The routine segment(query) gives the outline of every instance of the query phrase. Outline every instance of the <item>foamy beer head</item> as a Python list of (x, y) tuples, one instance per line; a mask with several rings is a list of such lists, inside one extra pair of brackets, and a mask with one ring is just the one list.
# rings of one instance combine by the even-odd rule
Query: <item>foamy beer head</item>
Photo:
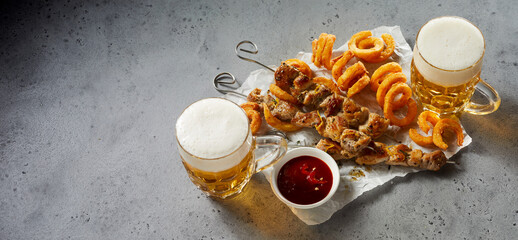
[(482, 62), (482, 58), (484, 54), (485, 46), (483, 35), (479, 29), (467, 20), (459, 17), (451, 17), (447, 16), (434, 19), (430, 21), (423, 26), (418, 34), (414, 51), (414, 64), (424, 78), (435, 84), (445, 87), (450, 87), (462, 85), (469, 81), (481, 71)]
[(176, 135), (180, 154), (183, 160), (193, 167), (200, 170), (208, 172), (219, 172), (233, 167), (239, 164), (242, 159), (248, 154), (252, 145), (252, 136), (250, 133), (247, 116), (241, 108), (233, 102), (219, 98), (206, 98), (198, 101), (190, 105), (182, 114), (178, 119), (176, 123)]

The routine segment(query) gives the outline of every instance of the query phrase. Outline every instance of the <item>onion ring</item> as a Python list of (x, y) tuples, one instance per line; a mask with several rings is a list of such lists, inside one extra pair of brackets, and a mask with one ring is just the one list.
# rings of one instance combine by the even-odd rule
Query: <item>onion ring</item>
[(417, 132), (417, 130), (413, 128), (410, 128), (409, 131), (409, 137), (417, 144), (421, 146), (428, 146), (433, 144), (433, 137), (431, 136), (423, 136)]
[(383, 42), (379, 41), (374, 41), (372, 42), (376, 44), (371, 48), (367, 49), (361, 49), (357, 46), (361, 41), (368, 38), (372, 36), (372, 32), (370, 31), (362, 31), (353, 35), (349, 41), (348, 44), (349, 49), (358, 57), (362, 59), (371, 58), (376, 58), (380, 56), (382, 51), (384, 47)]
[(250, 121), (250, 126), (252, 134), (255, 135), (260, 128), (262, 123), (262, 119), (260, 114), (258, 111), (254, 110), (247, 109), (245, 112), (247, 116)]
[(448, 149), (448, 145), (443, 141), (442, 135), (446, 129), (449, 129), (454, 131), (456, 135), (457, 139), (457, 144), (458, 146), (462, 146), (464, 137), (462, 130), (462, 128), (459, 123), (458, 121), (449, 118), (445, 118), (438, 121), (433, 130), (433, 143), (438, 147), (444, 150)]
[(348, 90), (353, 83), (353, 81), (364, 75), (367, 71), (363, 63), (362, 62), (358, 62), (353, 65), (345, 70), (345, 72), (341, 75), (337, 81), (337, 84), (339, 88), (343, 91), (344, 91)]
[[(418, 117), (417, 124), (418, 122), (419, 127), (424, 133), (428, 133), (430, 129), (430, 125), (426, 122), (430, 122), (435, 128), (435, 126), (440, 119), (438, 115), (436, 113), (429, 111), (423, 111)], [(412, 140), (419, 145), (424, 146), (426, 146), (434, 144), (433, 140), (433, 136), (422, 136), (422, 135), (418, 133), (416, 129), (409, 129), (409, 135)]]
[(375, 57), (374, 54), (371, 58), (371, 56), (367, 56), (367, 57), (362, 59), (364, 60), (371, 63), (376, 63), (381, 62), (387, 59), (394, 53), (395, 47), (395, 42), (393, 38), (390, 34), (382, 34), (381, 38), (382, 38), (386, 46), (380, 54), (379, 56)]
[(334, 59), (338, 59), (336, 61), (332, 66), (332, 73), (333, 79), (338, 80), (341, 75), (342, 75), (343, 69), (348, 62), (349, 62), (352, 57), (354, 57), (354, 53), (352, 51), (348, 50), (338, 57), (333, 59), (332, 62), (336, 60)]
[(301, 129), (301, 127), (296, 126), (290, 123), (284, 122), (273, 116), (266, 103), (263, 103), (264, 115), (266, 122), (271, 126), (279, 130), (288, 132), (292, 131), (296, 131)]
[(322, 63), (323, 63), (325, 68), (329, 70), (333, 69), (332, 68), (332, 66), (330, 62), (333, 48), (334, 43), (336, 39), (336, 36), (331, 34), (328, 34), (326, 37), (326, 43), (323, 50), (322, 57)]
[(316, 43), (315, 53), (314, 62), (315, 66), (319, 67), (320, 69), (321, 65), (321, 57), (323, 49), (325, 45), (325, 36), (328, 34), (324, 33), (321, 33)]
[(339, 61), (342, 57), (344, 55), (340, 55), (334, 58), (332, 58), (330, 62), (332, 66), (334, 66), (338, 60)]
[(287, 92), (282, 89), (274, 83), (272, 83), (269, 88), (269, 89), (272, 94), (273, 95), (281, 100), (294, 104), (299, 104), (299, 101), (293, 96)]
[(323, 77), (316, 77), (311, 80), (314, 82), (314, 83), (323, 85), (328, 88), (334, 93), (338, 94), (342, 94), (341, 93), (335, 82), (333, 80)]
[(370, 85), (372, 90), (376, 92), (379, 87), (380, 83), (389, 75), (386, 74), (402, 72), (402, 68), (401, 67), (398, 63), (394, 62), (390, 62), (381, 66), (377, 69), (374, 72), (371, 77)]
[(418, 116), (418, 120), (417, 122), (420, 128), (423, 132), (428, 133), (430, 129), (430, 125), (427, 124), (427, 122), (429, 122), (433, 125), (431, 126), (435, 126), (440, 119), (438, 115), (436, 113), (429, 111), (424, 111)]
[(313, 52), (311, 59), (312, 62), (315, 62), (315, 58), (317, 50), (317, 46), (318, 40), (316, 39), (312, 41), (312, 54)]
[(304, 74), (310, 78), (312, 77), (312, 72), (309, 66), (303, 61), (299, 59), (290, 59), (283, 61), (287, 64), (297, 69)]
[(261, 106), (258, 103), (254, 102), (247, 102), (242, 104), (239, 106), (245, 110), (245, 111), (248, 110), (260, 111)]
[(358, 48), (363, 49), (369, 49), (381, 44), (382, 45), (383, 43), (381, 39), (373, 37), (369, 37), (362, 40), (358, 43)]
[(315, 65), (316, 66), (320, 68), (322, 64), (322, 53), (323, 53), (326, 41), (326, 38), (327, 34), (325, 33), (321, 33), (316, 44), (316, 49), (314, 61), (313, 61)]
[(369, 84), (370, 80), (369, 76), (366, 74), (365, 74), (360, 78), (348, 89), (347, 96), (348, 97), (350, 98), (358, 93), (362, 90)]
[[(413, 121), (416, 116), (417, 112), (417, 105), (415, 101), (411, 98), (412, 92), (410, 88), (406, 83), (402, 83), (398, 82), (392, 86), (386, 95), (383, 110), (385, 117), (390, 120), (391, 124), (396, 125), (401, 127), (409, 124)], [(402, 119), (395, 117), (393, 112), (395, 109), (395, 103), (394, 99), (398, 94), (403, 94), (399, 100), (405, 102), (408, 107), (406, 116)]]
[(318, 39), (312, 40), (312, 49), (313, 53), (311, 59), (315, 66), (320, 67), (324, 66), (326, 69), (331, 70), (334, 63), (331, 60), (332, 52), (334, 43), (336, 39), (335, 35), (325, 33), (321, 33)]
[[(385, 97), (387, 93), (393, 84), (400, 83), (404, 83), (407, 81), (406, 76), (402, 73), (395, 73), (388, 75), (388, 76), (380, 85), (377, 91), (376, 95), (376, 99), (379, 105), (383, 108), (385, 100)], [(405, 102), (400, 99), (395, 103), (395, 109), (401, 108), (401, 107), (405, 105)]]

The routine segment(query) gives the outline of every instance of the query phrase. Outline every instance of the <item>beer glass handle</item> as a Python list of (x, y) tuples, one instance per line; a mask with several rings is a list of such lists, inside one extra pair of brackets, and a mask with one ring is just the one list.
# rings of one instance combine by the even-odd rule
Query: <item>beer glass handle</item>
[(287, 142), (285, 138), (279, 136), (271, 135), (267, 135), (261, 136), (256, 137), (256, 148), (253, 154), (263, 151), (268, 151), (263, 154), (260, 158), (256, 159), (256, 173), (261, 171), (271, 166), (280, 160), (286, 154), (287, 150)]
[(475, 87), (476, 91), (480, 92), (484, 97), (488, 99), (489, 103), (487, 104), (481, 104), (470, 101), (467, 105), (464, 111), (475, 115), (485, 115), (491, 113), (495, 111), (500, 107), (501, 99), (497, 91), (490, 85), (481, 78), (479, 82)]

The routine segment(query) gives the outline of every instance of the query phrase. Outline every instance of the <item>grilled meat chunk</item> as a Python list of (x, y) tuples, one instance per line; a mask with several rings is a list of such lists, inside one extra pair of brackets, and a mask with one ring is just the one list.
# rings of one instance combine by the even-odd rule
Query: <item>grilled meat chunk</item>
[(342, 159), (346, 158), (341, 154), (342, 149), (339, 143), (336, 142), (331, 140), (332, 139), (323, 138), (325, 139), (322, 139), (317, 143), (316, 148), (328, 153), (335, 159)]
[(291, 92), (294, 96), (313, 85), (313, 83), (309, 77), (305, 75), (297, 69), (285, 63), (282, 63), (275, 72), (275, 84), (283, 90), (287, 92)]
[(345, 129), (348, 127), (347, 123), (343, 117), (339, 116), (332, 116), (325, 118), (325, 119), (321, 124), (316, 127), (316, 129), (321, 136), (329, 138), (334, 141), (340, 141), (340, 137)]
[(316, 83), (313, 89), (304, 91), (299, 95), (299, 98), (303, 104), (305, 106), (308, 108), (313, 109), (317, 107), (324, 99), (325, 98), (331, 94), (332, 94), (331, 90), (323, 85), (317, 84)]
[(390, 157), (386, 162), (387, 165), (393, 165), (408, 166), (420, 168), (435, 171), (439, 170), (446, 162), (447, 158), (443, 152), (439, 150), (429, 153), (424, 153), (418, 149), (412, 149), (405, 145), (401, 144), (390, 148), (388, 150)]
[(316, 148), (317, 148), (328, 153), (338, 153), (342, 150), (340, 144), (334, 141), (333, 141), (330, 139), (324, 138), (326, 139), (322, 139), (317, 143)]
[(297, 126), (302, 127), (311, 127), (318, 126), (321, 122), (322, 120), (320, 116), (317, 111), (313, 111), (311, 112), (305, 113), (301, 112), (297, 112), (293, 118), (291, 119), (291, 123)]
[[(387, 160), (386, 164), (391, 165), (397, 165), (406, 166), (408, 165), (407, 160), (411, 158), (412, 149), (406, 145), (402, 144), (401, 144), (388, 148), (388, 151), (390, 156), (389, 160)], [(416, 156), (420, 154), (415, 153), (412, 155)], [(417, 149), (417, 151), (421, 151), (419, 150)], [(422, 151), (421, 154), (422, 156)], [(416, 160), (415, 158), (414, 161)]]
[(297, 69), (285, 63), (282, 63), (275, 72), (275, 84), (283, 90), (289, 93), (296, 98), (301, 102), (304, 100), (304, 92), (308, 90), (313, 88), (315, 84), (311, 80), (310, 78), (301, 72)]
[(327, 116), (335, 115), (342, 110), (342, 105), (344, 101), (344, 97), (341, 96), (337, 94), (334, 94), (329, 96), (322, 101), (318, 107), (320, 109), (324, 110), (324, 116), (329, 117)]
[(294, 105), (288, 102), (282, 100), (278, 100), (278, 102), (274, 107), (272, 111), (272, 115), (279, 119), (283, 121), (290, 121), (300, 110)]
[(446, 164), (447, 159), (444, 153), (445, 152), (439, 151), (441, 150), (436, 150), (436, 151), (429, 153), (424, 153), (421, 159), (422, 160), (419, 166), (420, 168), (429, 169), (427, 170), (437, 171), (443, 166)]
[(250, 102), (254, 102), (258, 103), (261, 108), (260, 110), (261, 112), (263, 111), (262, 107), (262, 103), (266, 103), (269, 108), (273, 108), (275, 104), (275, 102), (274, 98), (269, 95), (270, 94), (261, 95), (261, 89), (257, 88), (253, 90), (252, 90), (247, 97), (247, 100)]
[(378, 142), (371, 141), (368, 146), (361, 151), (359, 155), (356, 159), (355, 161), (357, 164), (364, 165), (373, 165), (381, 163), (386, 161), (390, 158), (386, 150), (386, 145), (382, 143)]
[(342, 149), (342, 154), (347, 157), (350, 158), (357, 156), (360, 152), (362, 150), (371, 142), (371, 138), (365, 134), (353, 129), (345, 129), (341, 135), (340, 138), (340, 144), (343, 150)]
[(342, 107), (345, 119), (346, 119), (348, 123), (351, 128), (358, 128), (358, 126), (364, 123), (367, 119), (369, 114), (369, 110), (367, 108), (359, 106), (359, 105), (355, 103), (352, 99), (348, 98), (344, 98), (343, 104)]
[(293, 86), (293, 82), (299, 75), (303, 74), (295, 68), (294, 68), (287, 64), (283, 62), (277, 69), (274, 74), (275, 78), (275, 82), (277, 86), (286, 91), (290, 91), (288, 90)]
[(293, 89), (300, 90), (304, 90), (309, 88), (314, 85), (314, 84), (309, 77), (300, 72), (298, 73), (300, 73), (293, 81)]
[(383, 117), (378, 114), (374, 113), (370, 113), (368, 117), (368, 119), (364, 124), (359, 126), (359, 131), (366, 134), (372, 138), (373, 139), (375, 139), (379, 137), (383, 134), (384, 134), (388, 127), (390, 122), (388, 119)]

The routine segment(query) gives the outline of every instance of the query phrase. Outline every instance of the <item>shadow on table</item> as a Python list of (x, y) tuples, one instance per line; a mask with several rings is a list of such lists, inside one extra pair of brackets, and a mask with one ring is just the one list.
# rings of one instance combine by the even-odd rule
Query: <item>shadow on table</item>
[[(491, 114), (483, 116), (477, 116), (468, 114), (464, 114), (461, 118), (463, 124), (466, 130), (473, 138), (473, 143), (468, 147), (469, 151), (477, 154), (485, 158), (486, 157), (495, 161), (504, 161), (515, 160), (516, 158), (515, 154), (517, 153), (518, 138), (518, 104), (515, 102), (510, 102), (510, 99), (503, 99), (500, 108), (495, 112)], [(516, 168), (517, 164), (509, 164), (509, 162), (500, 162), (506, 166)], [(518, 171), (518, 169), (513, 170)]]
[(420, 172), (409, 175), (403, 178), (396, 178), (390, 182), (395, 184), (387, 183), (368, 192), (340, 210), (328, 221), (318, 225), (310, 226), (302, 222), (289, 208), (276, 198), (271, 189), (270, 185), (263, 176), (254, 176), (243, 193), (234, 198), (225, 200), (220, 200), (212, 199), (212, 203), (221, 209), (225, 209), (225, 213), (220, 221), (231, 229), (242, 229), (242, 232), (233, 232), (238, 236), (245, 236), (242, 234), (251, 234), (255, 232), (260, 235), (267, 238), (325, 238), (329, 237), (330, 231), (334, 234), (340, 234), (336, 231), (331, 231), (333, 229), (347, 229), (356, 219), (360, 218), (363, 213), (352, 209), (367, 202), (383, 201), (384, 195), (390, 195), (395, 185), (407, 182), (411, 182), (416, 175), (431, 175), (429, 176), (419, 176), (427, 178), (441, 178), (452, 179), (462, 170), (455, 164), (444, 167), (440, 172)]
[(462, 115), (462, 122), (467, 131), (473, 139), (472, 143), (450, 159), (458, 164), (448, 164), (438, 172), (422, 172), (414, 173), (402, 178), (396, 178), (364, 194), (334, 214), (327, 222), (314, 226), (308, 226), (300, 220), (281, 202), (274, 195), (269, 184), (263, 176), (254, 176), (243, 193), (235, 198), (223, 201), (213, 200), (212, 203), (226, 210), (226, 214), (222, 216), (222, 222), (232, 229), (242, 229), (237, 235), (243, 235), (254, 232), (266, 238), (307, 238), (338, 237), (341, 231), (348, 232), (350, 237), (354, 236), (354, 232), (369, 231), (357, 223), (368, 221), (364, 216), (366, 212), (365, 208), (378, 201), (387, 201), (387, 197), (394, 193), (395, 186), (408, 184), (423, 178), (427, 181), (440, 180), (454, 180), (465, 168), (465, 164), (469, 164), (465, 153), (474, 153), (484, 157), (489, 155), (493, 159), (501, 161), (508, 155), (503, 155), (518, 144), (518, 105), (507, 102), (503, 104), (497, 112), (486, 116), (475, 116), (467, 114)]
[(249, 234), (247, 238), (252, 236), (254, 232), (258, 235), (268, 238), (292, 238), (298, 236), (303, 236), (305, 237), (315, 235), (310, 227), (305, 224), (294, 215), (288, 207), (279, 200), (272, 192), (269, 182), (262, 176), (254, 176), (245, 189), (243, 193), (234, 198), (225, 200), (220, 200), (212, 199), (212, 203), (217, 206), (226, 210), (226, 213), (222, 215), (222, 222), (232, 229), (241, 229), (241, 232), (235, 232), (237, 236), (245, 236), (242, 234)]

